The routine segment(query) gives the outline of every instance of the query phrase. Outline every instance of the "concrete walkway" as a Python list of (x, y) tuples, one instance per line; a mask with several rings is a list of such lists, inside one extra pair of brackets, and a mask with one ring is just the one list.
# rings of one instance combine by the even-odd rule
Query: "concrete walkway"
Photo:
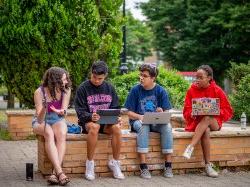
[[(48, 186), (46, 181), (37, 170), (37, 140), (27, 141), (4, 141), (0, 140), (0, 187), (10, 187), (15, 186), (19, 187), (34, 186)], [(115, 186), (113, 187), (122, 186), (145, 186), (180, 186), (184, 187), (187, 186), (194, 187), (203, 186), (234, 187), (242, 186), (249, 187), (250, 185), (250, 172), (236, 172), (232, 173), (225, 170), (221, 172), (220, 177), (215, 179), (207, 177), (204, 173), (202, 174), (194, 174), (176, 175), (171, 179), (167, 179), (161, 176), (154, 176), (149, 180), (142, 179), (136, 176), (132, 176), (128, 177), (124, 180), (116, 180), (112, 178), (99, 178), (92, 182), (90, 182), (82, 178), (71, 178), (71, 181), (68, 186)], [(25, 180), (25, 163), (30, 162), (34, 163), (34, 181), (29, 182)]]

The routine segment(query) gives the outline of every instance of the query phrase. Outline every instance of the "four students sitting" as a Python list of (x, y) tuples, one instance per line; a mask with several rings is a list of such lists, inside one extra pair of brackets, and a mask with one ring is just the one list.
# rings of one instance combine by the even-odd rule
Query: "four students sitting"
[[(121, 144), (121, 128), (122, 122), (119, 117), (117, 124), (104, 125), (99, 123), (100, 115), (96, 112), (101, 109), (116, 109), (120, 108), (117, 94), (113, 86), (105, 80), (108, 75), (108, 67), (104, 61), (98, 61), (92, 64), (90, 75), (90, 79), (85, 81), (78, 87), (75, 98), (75, 108), (78, 118), (79, 125), (83, 126), (83, 133), (87, 133), (87, 153), (85, 177), (88, 180), (95, 180), (94, 164), (94, 155), (99, 133), (104, 133), (112, 136), (111, 142), (113, 153), (113, 159), (109, 160), (108, 166), (113, 173), (113, 177), (119, 179), (124, 179), (125, 177), (121, 170), (119, 160)], [(153, 64), (142, 64), (139, 68), (139, 84), (134, 86), (130, 91), (124, 106), (128, 109), (128, 116), (130, 120), (131, 129), (136, 132), (137, 138), (137, 151), (139, 155), (140, 163), (140, 176), (147, 179), (152, 178), (147, 165), (146, 156), (148, 152), (149, 136), (149, 132), (156, 132), (160, 133), (162, 153), (164, 154), (165, 163), (163, 163), (164, 172), (163, 173), (164, 177), (173, 177), (172, 169), (173, 137), (171, 123), (161, 124), (143, 124), (143, 117), (146, 112), (164, 112), (171, 109), (171, 105), (167, 91), (155, 82), (158, 74), (158, 68)], [(212, 69), (206, 65), (198, 68), (197, 73), (197, 81), (191, 87), (187, 93), (185, 103), (183, 114), (187, 122), (186, 130), (195, 132), (191, 142), (183, 154), (184, 157), (188, 159), (190, 158), (195, 145), (201, 140), (206, 167), (207, 175), (211, 177), (218, 177), (217, 172), (212, 167), (210, 160), (210, 145), (209, 132), (215, 130), (220, 130), (222, 123), (230, 119), (232, 116), (233, 111), (222, 89), (217, 86), (213, 80)], [(221, 100), (221, 113), (217, 116), (192, 116), (191, 98), (205, 97), (208, 89), (212, 90), (209, 97), (219, 97)], [(59, 168), (56, 173), (60, 172), (62, 168)], [(194, 89), (196, 89), (196, 95), (194, 95)], [(61, 180), (59, 174), (57, 179)], [(203, 93), (204, 90), (204, 95), (198, 93)]]

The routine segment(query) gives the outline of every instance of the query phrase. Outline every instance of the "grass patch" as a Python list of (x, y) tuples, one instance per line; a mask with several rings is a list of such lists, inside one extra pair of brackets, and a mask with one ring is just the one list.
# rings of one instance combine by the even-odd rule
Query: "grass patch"
[(26, 139), (27, 140), (35, 140), (36, 139), (36, 135), (34, 133), (33, 135), (29, 135)]
[(7, 129), (1, 129), (0, 127), (0, 139), (3, 140), (11, 140), (11, 137)]
[(7, 115), (5, 114), (5, 110), (0, 110), (0, 124), (6, 124), (7, 122)]
[(0, 110), (0, 139), (3, 140), (11, 140), (11, 137), (7, 129), (5, 128), (2, 127), (5, 126), (7, 123), (7, 115), (5, 113), (6, 110)]

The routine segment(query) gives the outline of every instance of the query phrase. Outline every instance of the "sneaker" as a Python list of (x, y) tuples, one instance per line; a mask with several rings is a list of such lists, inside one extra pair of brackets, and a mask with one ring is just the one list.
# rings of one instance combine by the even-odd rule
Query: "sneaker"
[(172, 178), (173, 176), (172, 167), (164, 167), (164, 172), (163, 176), (167, 178)]
[(94, 161), (92, 160), (93, 161), (86, 160), (86, 166), (85, 177), (86, 179), (91, 181), (95, 179), (94, 166)]
[(117, 179), (125, 179), (125, 177), (123, 173), (121, 171), (120, 166), (120, 162), (116, 160), (112, 159), (114, 160), (110, 160), (108, 164), (108, 165), (110, 169), (113, 173), (113, 177)]
[(184, 157), (188, 159), (190, 159), (193, 151), (194, 149), (194, 147), (190, 145), (188, 145), (183, 154), (183, 158)]
[(151, 177), (151, 175), (148, 169), (140, 169), (140, 173), (141, 171), (140, 176), (140, 177), (146, 179), (150, 179)]
[(217, 176), (218, 178), (218, 172), (213, 169), (213, 164), (212, 163), (208, 163), (207, 165), (206, 163), (205, 169), (207, 176), (216, 178)]

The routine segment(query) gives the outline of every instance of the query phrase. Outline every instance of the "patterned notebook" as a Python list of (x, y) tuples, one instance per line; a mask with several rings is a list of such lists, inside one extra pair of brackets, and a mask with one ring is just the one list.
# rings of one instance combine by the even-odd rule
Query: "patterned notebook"
[(192, 99), (192, 114), (193, 116), (200, 115), (219, 115), (220, 113), (220, 99), (218, 98), (194, 98), (196, 99)]

